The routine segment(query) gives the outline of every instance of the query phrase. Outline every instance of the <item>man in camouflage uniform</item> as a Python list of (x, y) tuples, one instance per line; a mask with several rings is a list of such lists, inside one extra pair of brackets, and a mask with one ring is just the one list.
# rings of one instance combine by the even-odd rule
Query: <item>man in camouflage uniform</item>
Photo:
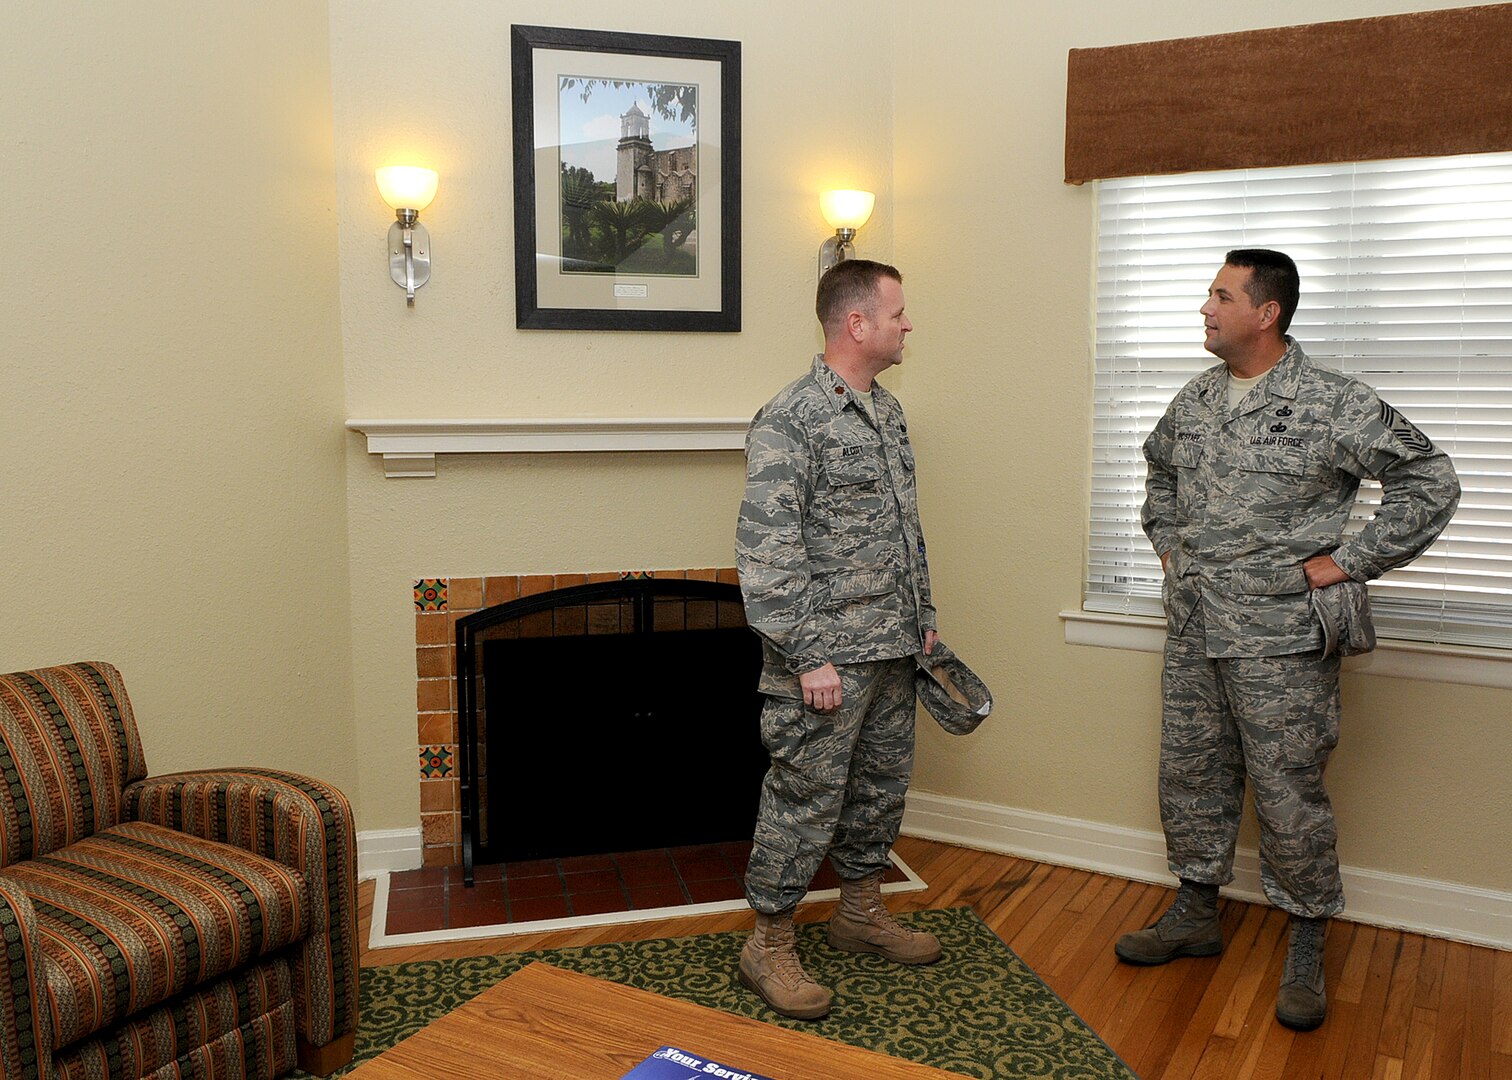
[(905, 335), (913, 328), (904, 311), (901, 275), (892, 267), (860, 259), (838, 263), (820, 281), (816, 305), (826, 345), (809, 370), (755, 414), (746, 442), (748, 480), (737, 532), (737, 561), (748, 622), (763, 639), (764, 665), (759, 688), (766, 696), (759, 726), (772, 763), (764, 782), (745, 888), (757, 925), (740, 958), (740, 978), (780, 1013), (804, 1020), (828, 1012), (831, 994), (805, 974), (794, 948), (793, 912), (827, 852), (842, 881), (841, 902), (829, 928), (829, 944), (842, 949), (876, 953), (900, 963), (931, 963), (941, 955), (937, 939), (902, 927), (881, 904), (880, 885), (901, 821), (913, 762), (916, 654), (933, 650), (935, 623), (915, 488), (915, 462), (901, 405), (873, 377), (902, 360)]
[[(1291, 914), (1290, 946), (1275, 1009), (1280, 1022), (1301, 1031), (1316, 1028), (1327, 1013), (1322, 958), (1325, 921), (1343, 908), (1333, 813), (1323, 782), (1324, 765), (1339, 736), (1339, 656), (1325, 655), (1310, 592), (1343, 583), (1368, 581), (1419, 556), (1448, 523), (1458, 502), (1459, 484), (1447, 455), (1365, 384), (1313, 363), (1287, 331), (1300, 286), (1294, 262), (1279, 252), (1249, 248), (1228, 253), (1203, 306), (1206, 348), (1225, 362), (1195, 377), (1179, 392), (1143, 446), (1148, 466), (1143, 526), (1163, 564), (1168, 637), (1165, 650), (1159, 797), (1170, 868), (1182, 880), (1175, 901), (1156, 924), (1120, 938), (1116, 953), (1130, 964), (1161, 964), (1181, 956), (1212, 956), (1223, 948), (1216, 905), (1219, 886), (1229, 883), (1247, 775), (1259, 818), (1262, 884), (1269, 901)], [(1381, 506), (1356, 536), (1342, 537), (1360, 481), (1368, 477), (1382, 483)]]

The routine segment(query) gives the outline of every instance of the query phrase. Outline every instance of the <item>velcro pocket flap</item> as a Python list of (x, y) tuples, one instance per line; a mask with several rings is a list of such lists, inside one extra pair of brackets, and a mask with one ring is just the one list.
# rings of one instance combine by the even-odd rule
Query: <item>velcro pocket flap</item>
[(851, 599), (863, 597), (881, 595), (891, 592), (895, 588), (893, 575), (887, 571), (858, 571), (833, 575), (830, 584), (830, 596), (835, 599)]
[(1250, 569), (1232, 568), (1227, 575), (1230, 588), (1235, 593), (1253, 595), (1282, 595), (1307, 592), (1309, 588), (1305, 572), (1301, 565), (1272, 569)]
[(1305, 452), (1273, 448), (1251, 448), (1249, 452), (1239, 455), (1235, 461), (1236, 469), (1247, 472), (1272, 473), (1294, 476), (1306, 475), (1309, 471), (1309, 460)]

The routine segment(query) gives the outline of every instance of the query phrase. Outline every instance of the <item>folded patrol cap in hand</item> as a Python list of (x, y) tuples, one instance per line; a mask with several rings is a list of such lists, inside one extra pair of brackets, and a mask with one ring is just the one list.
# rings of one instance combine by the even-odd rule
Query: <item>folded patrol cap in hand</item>
[(970, 734), (990, 712), (993, 704), (991, 693), (982, 681), (941, 641), (937, 640), (931, 653), (926, 656), (922, 652), (914, 655), (918, 666), (915, 683), (917, 696), (931, 716), (949, 733), (959, 735)]
[(1364, 583), (1352, 580), (1339, 583), (1314, 590), (1310, 594), (1311, 605), (1323, 632), (1323, 647), (1322, 654), (1325, 658), (1336, 652), (1342, 657), (1371, 652), (1377, 645), (1367, 587)]

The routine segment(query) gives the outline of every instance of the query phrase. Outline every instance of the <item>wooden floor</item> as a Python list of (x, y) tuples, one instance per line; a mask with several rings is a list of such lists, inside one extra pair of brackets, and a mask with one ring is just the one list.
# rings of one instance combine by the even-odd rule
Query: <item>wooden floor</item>
[[(1117, 962), (1111, 948), (1120, 933), (1152, 923), (1173, 894), (1168, 889), (905, 837), (896, 850), (931, 887), (890, 898), (895, 911), (970, 905), (1144, 1080), (1413, 1080), (1512, 1080), (1512, 953), (1334, 920), (1325, 943), (1330, 1017), (1315, 1033), (1295, 1034), (1274, 1021), (1274, 996), (1285, 953), (1285, 915), (1273, 909), (1226, 900), (1221, 904), (1226, 950), (1219, 958), (1180, 960), (1159, 968), (1136, 968)], [(734, 913), (437, 945), (362, 951), (363, 966), (748, 928), (750, 913)], [(374, 885), (362, 884), (362, 939), (367, 940)], [(799, 922), (829, 918), (833, 902), (800, 908)]]

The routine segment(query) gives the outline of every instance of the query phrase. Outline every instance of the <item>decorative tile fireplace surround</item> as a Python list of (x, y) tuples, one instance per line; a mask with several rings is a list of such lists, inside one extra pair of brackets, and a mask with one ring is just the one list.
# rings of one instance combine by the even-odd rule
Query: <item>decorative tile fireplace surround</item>
[(461, 799), (458, 748), (458, 692), (455, 650), (455, 624), (460, 617), (515, 600), (565, 588), (642, 576), (738, 584), (734, 568), (421, 578), (412, 582), (415, 613), (417, 732), (423, 859), (425, 868), (461, 865)]

